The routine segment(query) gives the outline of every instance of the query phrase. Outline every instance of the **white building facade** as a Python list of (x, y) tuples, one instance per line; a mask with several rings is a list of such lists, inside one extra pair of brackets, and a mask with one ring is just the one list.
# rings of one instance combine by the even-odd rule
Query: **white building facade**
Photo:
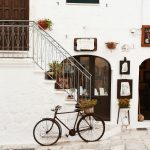
[[(148, 0), (132, 1), (102, 1), (98, 4), (74, 4), (66, 3), (66, 0), (52, 1), (52, 2), (47, 0), (43, 1), (39, 0), (37, 1), (30, 1), (30, 20), (37, 20), (43, 18), (49, 18), (54, 22), (53, 29), (50, 33), (69, 53), (74, 56), (79, 55), (88, 55), (97, 56), (105, 59), (110, 64), (111, 72), (111, 80), (110, 117), (110, 121), (116, 123), (117, 114), (118, 110), (117, 89), (117, 79), (132, 79), (133, 83), (132, 90), (132, 97), (130, 100), (130, 112), (131, 126), (136, 128), (139, 124), (138, 119), (138, 111), (139, 89), (139, 67), (143, 61), (150, 58), (150, 53), (148, 47), (141, 47), (141, 29), (142, 25), (146, 25), (150, 24), (150, 20), (148, 16), (150, 3)], [(92, 52), (78, 52), (74, 51), (74, 38), (89, 38), (91, 37), (97, 38), (97, 50)], [(120, 75), (119, 62), (124, 59), (125, 56), (130, 62), (130, 74), (126, 75)], [(111, 41), (118, 42), (117, 48), (115, 50), (111, 51), (106, 47), (105, 43)], [(126, 44), (127, 46), (127, 50), (122, 49), (122, 46)]]
[[(149, 102), (144, 102), (150, 100), (142, 97), (143, 93), (140, 93), (139, 86), (142, 88), (140, 81), (144, 87), (146, 82), (148, 83), (146, 86), (149, 90), (149, 65), (150, 54), (149, 47), (141, 47), (141, 31), (142, 25), (149, 25), (150, 23), (149, 11), (150, 3), (148, 0), (139, 0), (141, 1), (134, 0), (130, 1), (130, 0), (123, 1), (117, 0), (107, 0), (101, 1), (97, 4), (85, 4), (77, 3), (79, 4), (68, 3), (64, 0), (53, 1), (47, 0), (29, 0), (29, 20), (37, 21), (40, 19), (47, 18), (52, 20), (53, 26), (51, 31), (47, 30), (51, 36), (67, 50), (70, 54), (76, 58), (82, 63), (84, 64), (87, 58), (89, 62), (88, 68), (93, 68), (97, 65), (99, 65), (99, 72), (101, 72), (101, 63), (104, 63), (107, 68), (107, 80), (105, 84), (106, 88), (105, 90), (102, 86), (97, 87), (103, 91), (104, 89), (104, 94), (95, 94), (96, 82), (96, 77), (95, 75), (92, 81), (93, 85), (93, 93), (94, 99), (99, 95), (98, 100), (107, 98), (108, 103), (105, 103), (103, 109), (107, 110), (109, 118), (105, 119), (112, 123), (117, 124), (118, 109), (118, 105), (117, 88), (118, 90), (117, 81), (119, 79), (132, 79), (132, 88), (130, 92), (132, 92), (132, 98), (130, 98), (130, 128), (142, 127), (150, 127), (150, 120), (148, 117), (142, 122), (138, 122), (139, 99), (143, 99), (141, 103), (143, 103), (143, 107), (148, 106)], [(96, 47), (96, 51), (74, 51), (74, 38), (94, 38), (97, 40)], [(31, 127), (37, 119), (38, 120), (38, 112), (40, 117), (44, 115), (49, 113), (49, 108), (53, 101), (49, 105), (49, 103), (45, 96), (44, 100), (45, 104), (42, 104), (42, 101), (33, 101), (32, 103), (35, 107), (34, 111), (37, 115), (32, 115), (33, 119), (35, 117), (32, 122)], [(120, 73), (120, 61), (123, 61), (126, 56), (127, 61), (130, 61), (130, 73), (124, 75)], [(143, 74), (140, 77), (140, 71), (140, 66), (146, 59), (149, 62), (145, 63), (146, 68), (144, 71), (148, 71), (147, 75)], [(118, 43), (116, 48), (113, 50), (107, 49), (105, 42), (114, 42)], [(54, 93), (51, 98), (56, 104), (55, 97)], [(150, 112), (149, 108), (148, 111), (142, 114), (146, 116)], [(15, 115), (21, 109), (17, 108), (17, 111), (14, 111)], [(28, 110), (30, 101), (27, 101)], [(44, 109), (40, 108), (41, 105), (44, 105)], [(96, 72), (94, 68), (93, 74), (94, 76)], [(27, 112), (29, 116), (33, 112), (28, 112)], [(14, 140), (15, 141), (19, 140), (19, 133), (18, 135), (18, 139)], [(22, 102), (23, 106), (27, 103)], [(143, 80), (145, 75), (147, 79)], [(47, 111), (48, 112), (40, 113), (43, 111)], [(0, 129), (4, 130), (5, 126)], [(26, 120), (30, 118), (26, 116)], [(82, 62), (82, 57), (85, 58)], [(31, 96), (34, 93), (30, 92)], [(149, 91), (144, 95), (149, 94)], [(27, 132), (32, 132), (31, 129)], [(97, 84), (101, 86), (101, 83)], [(101, 112), (102, 115), (105, 112)], [(2, 112), (5, 113), (5, 110)], [(27, 124), (24, 126), (27, 127)], [(34, 94), (33, 97), (34, 100)]]

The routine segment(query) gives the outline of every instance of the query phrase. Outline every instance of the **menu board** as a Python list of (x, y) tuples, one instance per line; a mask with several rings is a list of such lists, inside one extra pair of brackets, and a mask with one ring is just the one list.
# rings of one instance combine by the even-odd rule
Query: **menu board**
[(99, 0), (66, 0), (67, 3), (92, 3), (90, 4), (94, 3), (92, 4), (98, 4), (99, 2)]
[(141, 46), (144, 47), (150, 47), (150, 25), (143, 25), (142, 27), (142, 31), (141, 42)]
[(93, 51), (97, 50), (97, 39), (95, 38), (75, 38), (74, 41), (74, 50), (77, 51)]

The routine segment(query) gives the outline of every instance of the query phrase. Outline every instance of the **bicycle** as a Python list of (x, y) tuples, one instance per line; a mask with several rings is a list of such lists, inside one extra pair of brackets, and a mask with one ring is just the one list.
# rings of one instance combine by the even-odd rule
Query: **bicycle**
[[(95, 114), (94, 113), (86, 114), (79, 108), (75, 109), (74, 111), (64, 112), (59, 112), (57, 111), (61, 109), (61, 106), (57, 105), (52, 111), (54, 111), (54, 117), (52, 118), (44, 118), (38, 122), (37, 123), (34, 127), (33, 132), (33, 136), (36, 142), (41, 145), (44, 146), (49, 146), (54, 144), (61, 138), (62, 132), (61, 124), (67, 129), (68, 129), (70, 137), (71, 136), (75, 136), (77, 132), (79, 136), (83, 141), (88, 142), (92, 142), (97, 141), (103, 137), (105, 130), (105, 124), (102, 118)], [(77, 113), (75, 120), (74, 125), (72, 129), (70, 128), (62, 121), (57, 117), (57, 114), (67, 114), (69, 113)], [(81, 118), (78, 117), (80, 116)]]

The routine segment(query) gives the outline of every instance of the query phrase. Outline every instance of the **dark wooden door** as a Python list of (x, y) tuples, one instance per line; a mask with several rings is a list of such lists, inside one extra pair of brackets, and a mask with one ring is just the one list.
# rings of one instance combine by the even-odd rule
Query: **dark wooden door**
[(111, 71), (110, 66), (108, 62), (102, 58), (93, 56), (86, 55), (84, 56), (75, 56), (76, 59), (90, 72), (92, 76), (91, 89), (91, 97), (98, 100), (97, 103), (97, 105), (95, 107), (95, 113), (96, 113), (102, 117), (105, 121), (109, 121), (110, 119), (110, 109), (111, 85)]
[[(0, 50), (27, 50), (28, 40), (28, 27), (24, 28), (20, 25), (26, 24), (27, 25), (29, 23), (25, 22), (21, 22), (18, 20), (29, 20), (29, 0), (0, 0), (0, 39)], [(10, 20), (10, 22), (8, 21), (6, 20)], [(17, 20), (19, 21), (16, 21)], [(16, 25), (18, 26), (15, 26)]]
[(29, 20), (29, 0), (0, 0), (0, 20)]

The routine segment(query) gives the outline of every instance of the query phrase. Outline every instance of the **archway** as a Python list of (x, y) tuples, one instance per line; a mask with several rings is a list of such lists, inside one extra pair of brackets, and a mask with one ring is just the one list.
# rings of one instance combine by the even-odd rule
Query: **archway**
[(142, 115), (144, 115), (144, 119), (146, 120), (150, 120), (150, 58), (146, 60), (142, 62), (142, 63), (139, 68), (139, 107), (140, 105), (139, 110)]
[(99, 114), (103, 119), (109, 121), (110, 119), (110, 107), (111, 89), (111, 70), (109, 62), (107, 61), (103, 58), (97, 56), (87, 55), (80, 55), (76, 56), (73, 56), (92, 74), (91, 92), (92, 98), (94, 98), (98, 100), (98, 102), (95, 108), (95, 113)]

